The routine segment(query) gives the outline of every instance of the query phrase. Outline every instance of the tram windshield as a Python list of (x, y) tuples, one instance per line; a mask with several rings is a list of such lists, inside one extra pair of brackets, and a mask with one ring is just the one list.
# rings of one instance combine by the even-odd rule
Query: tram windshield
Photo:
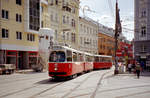
[(49, 58), (49, 62), (65, 62), (65, 53), (61, 51), (55, 51), (51, 53)]

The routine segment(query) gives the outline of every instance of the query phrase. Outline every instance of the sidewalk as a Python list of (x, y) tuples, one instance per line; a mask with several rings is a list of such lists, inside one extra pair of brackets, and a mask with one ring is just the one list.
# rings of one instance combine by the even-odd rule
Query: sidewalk
[[(32, 73), (40, 73), (40, 72), (36, 72), (32, 69), (26, 69), (24, 70), (16, 70), (15, 73), (25, 74)], [(45, 68), (42, 72), (47, 72), (47, 70)]]
[(97, 93), (95, 98), (99, 98), (100, 95), (103, 98), (150, 98), (150, 72), (144, 71), (146, 72), (141, 72), (140, 78), (138, 79), (136, 75), (133, 73), (129, 74), (129, 73), (114, 75), (113, 75), (110, 77), (105, 78), (102, 83), (102, 86), (100, 87), (98, 92)]
[(26, 69), (24, 70), (16, 70), (15, 73), (20, 73), (24, 74), (34, 72), (32, 69)]

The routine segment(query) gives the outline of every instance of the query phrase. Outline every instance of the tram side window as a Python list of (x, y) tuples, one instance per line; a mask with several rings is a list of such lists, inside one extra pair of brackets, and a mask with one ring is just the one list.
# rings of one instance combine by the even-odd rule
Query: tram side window
[(79, 53), (78, 56), (78, 61), (80, 62), (84, 61), (83, 56), (83, 54)]
[(105, 58), (103, 57), (101, 57), (101, 61), (104, 62), (105, 62)]
[(73, 61), (76, 62), (77, 60), (77, 53), (73, 52)]
[(99, 57), (94, 57), (95, 62), (99, 62)]
[(72, 51), (67, 50), (66, 53), (67, 51), (67, 62), (72, 62)]
[(108, 62), (112, 62), (110, 57), (109, 59), (108, 57)]
[(88, 62), (89, 60), (88, 55), (85, 56), (85, 61)]
[(91, 56), (89, 56), (89, 62), (92, 62), (93, 61), (93, 57)]

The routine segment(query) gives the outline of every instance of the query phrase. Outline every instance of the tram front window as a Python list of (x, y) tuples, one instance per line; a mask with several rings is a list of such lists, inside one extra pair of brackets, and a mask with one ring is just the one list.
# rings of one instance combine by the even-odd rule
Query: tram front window
[(49, 62), (65, 62), (65, 53), (60, 51), (55, 52), (57, 51), (55, 51), (51, 53), (49, 58)]

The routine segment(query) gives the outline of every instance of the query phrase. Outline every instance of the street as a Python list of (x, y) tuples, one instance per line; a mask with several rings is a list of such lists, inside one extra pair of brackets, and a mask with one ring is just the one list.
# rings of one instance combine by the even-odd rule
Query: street
[(113, 74), (113, 70), (115, 69), (109, 69), (105, 70), (98, 70), (94, 71), (81, 75), (74, 79), (68, 80), (54, 80), (50, 77), (48, 76), (48, 72), (38, 73), (31, 72), (23, 74), (17, 73), (10, 75), (1, 75), (0, 78), (0, 98), (101, 98), (149, 98), (150, 96), (150, 77), (149, 79), (150, 74), (148, 72), (143, 74), (142, 75), (139, 80), (134, 74), (121, 74), (114, 76)]

